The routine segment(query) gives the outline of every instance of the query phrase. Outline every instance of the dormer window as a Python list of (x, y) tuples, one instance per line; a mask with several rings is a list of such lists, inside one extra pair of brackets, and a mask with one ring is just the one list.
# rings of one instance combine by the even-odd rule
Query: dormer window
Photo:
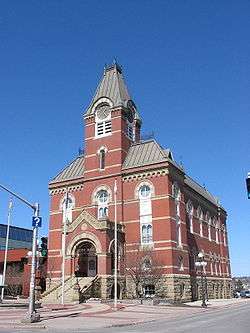
[(111, 120), (111, 115), (110, 108), (109, 104), (105, 103), (100, 103), (96, 108), (95, 120), (96, 122), (96, 137), (107, 136), (105, 135), (110, 135), (112, 131)]

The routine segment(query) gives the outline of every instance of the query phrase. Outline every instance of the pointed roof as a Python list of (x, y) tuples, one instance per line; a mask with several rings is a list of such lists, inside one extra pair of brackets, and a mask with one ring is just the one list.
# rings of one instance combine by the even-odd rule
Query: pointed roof
[(155, 140), (151, 139), (153, 140), (144, 141), (137, 143), (131, 145), (125, 160), (123, 164), (123, 169), (134, 168), (167, 161), (169, 158), (171, 159), (170, 151), (164, 151)]
[(61, 171), (50, 181), (50, 184), (52, 184), (63, 181), (72, 180), (74, 180), (83, 177), (84, 173), (84, 156), (82, 155), (80, 156), (79, 156), (75, 159)]
[[(116, 107), (120, 106), (127, 107), (128, 101), (132, 101), (131, 97), (129, 93), (123, 76), (121, 67), (116, 63), (112, 64), (112, 65), (105, 67), (103, 76), (98, 86), (94, 96), (85, 114), (87, 116), (94, 113), (93, 105), (101, 98), (107, 98), (112, 102), (112, 107)], [(140, 119), (138, 112), (135, 109), (137, 119)]]

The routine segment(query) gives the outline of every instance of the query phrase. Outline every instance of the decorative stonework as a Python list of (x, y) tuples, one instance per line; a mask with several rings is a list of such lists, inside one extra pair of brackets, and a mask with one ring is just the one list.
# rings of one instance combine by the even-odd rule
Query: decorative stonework
[(51, 190), (49, 192), (50, 195), (62, 194), (67, 192), (68, 190), (69, 194), (71, 192), (81, 191), (83, 189), (83, 185), (74, 185), (67, 187), (63, 187)]
[(129, 175), (123, 176), (122, 180), (124, 181), (122, 182), (129, 182), (141, 180), (149, 178), (153, 178), (167, 175), (169, 173), (168, 169), (162, 169), (158, 170), (154, 170), (140, 173), (136, 173)]
[(96, 229), (105, 229), (109, 228), (109, 222), (107, 219), (103, 220), (98, 220), (93, 216), (85, 210), (83, 210), (80, 214), (69, 226), (67, 231), (69, 232), (73, 232), (80, 224), (84, 223), (85, 226), (89, 225)]
[(79, 235), (78, 235), (75, 237), (73, 239), (70, 243), (67, 248), (66, 255), (69, 256), (74, 256), (75, 250), (79, 243), (80, 243), (85, 240), (91, 241), (94, 245), (96, 249), (96, 253), (101, 253), (102, 251), (102, 247), (100, 242), (98, 238), (93, 233), (89, 232), (83, 232)]

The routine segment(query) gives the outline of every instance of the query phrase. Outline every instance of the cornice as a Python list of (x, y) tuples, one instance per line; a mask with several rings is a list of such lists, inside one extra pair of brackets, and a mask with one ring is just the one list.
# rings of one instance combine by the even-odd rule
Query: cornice
[(165, 169), (158, 169), (149, 171), (141, 172), (134, 173), (122, 176), (122, 181), (125, 182), (131, 182), (140, 180), (144, 179), (153, 178), (164, 176), (168, 174), (169, 173), (168, 169), (164, 168)]
[(49, 191), (50, 196), (51, 195), (62, 194), (67, 192), (68, 191), (70, 193), (78, 191), (81, 191), (83, 188), (83, 184), (78, 184), (76, 185), (66, 186), (58, 188), (52, 189)]

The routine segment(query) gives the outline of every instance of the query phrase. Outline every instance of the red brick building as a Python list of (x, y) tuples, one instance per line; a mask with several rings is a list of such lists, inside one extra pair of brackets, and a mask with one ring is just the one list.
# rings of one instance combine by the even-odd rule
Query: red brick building
[(92, 101), (84, 114), (85, 129), (84, 154), (78, 157), (52, 180), (49, 185), (51, 200), (50, 216), (48, 269), (50, 289), (46, 291), (44, 300), (59, 301), (61, 297), (60, 286), (62, 275), (62, 233), (66, 222), (65, 297), (69, 301), (77, 297), (76, 290), (104, 298), (112, 297), (113, 286), (113, 262), (114, 216), (115, 212), (114, 199), (114, 185), (117, 180), (117, 208), (119, 251), (119, 297), (132, 297), (134, 293), (133, 283), (126, 275), (126, 266), (121, 263), (131, 261), (138, 251), (149, 251), (156, 254), (162, 270), (161, 277), (156, 286), (140, 286), (144, 291), (151, 287), (151, 292), (159, 296), (177, 300), (191, 300), (200, 296), (200, 275), (194, 264), (198, 252), (202, 251), (207, 264), (205, 271), (208, 297), (230, 297), (231, 289), (231, 281), (226, 222), (226, 212), (215, 197), (189, 177), (180, 165), (175, 162), (169, 149), (164, 149), (154, 140), (141, 141), (140, 132), (142, 122), (136, 106), (130, 96), (123, 77), (121, 68), (115, 64), (106, 68)]

